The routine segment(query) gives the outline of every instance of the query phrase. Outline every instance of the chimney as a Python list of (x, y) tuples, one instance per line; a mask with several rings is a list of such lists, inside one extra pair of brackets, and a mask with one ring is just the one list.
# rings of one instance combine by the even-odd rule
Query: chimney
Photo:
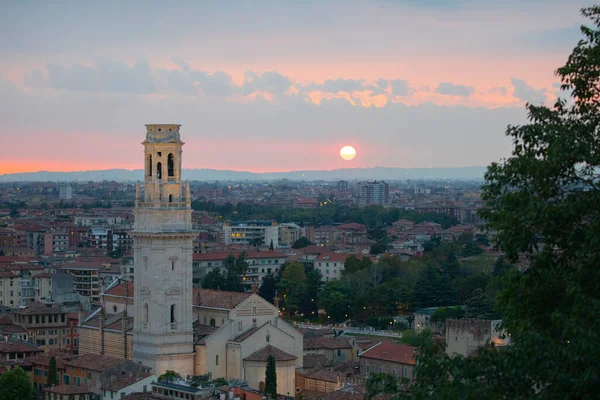
[(256, 282), (253, 282), (251, 286), (252, 292), (254, 294), (258, 293), (257, 292), (258, 286)]

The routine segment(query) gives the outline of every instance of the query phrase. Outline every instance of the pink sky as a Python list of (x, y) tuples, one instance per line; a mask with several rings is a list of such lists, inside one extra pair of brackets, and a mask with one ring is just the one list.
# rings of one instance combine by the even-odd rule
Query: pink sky
[[(140, 167), (145, 123), (182, 123), (186, 167), (264, 171), (379, 166), (410, 167), (443, 167), (485, 165), (509, 154), (510, 144), (504, 136), (506, 125), (525, 122), (524, 102), (551, 104), (557, 96), (555, 69), (563, 63), (578, 40), (579, 8), (588, 4), (565, 4), (551, 0), (540, 8), (540, 1), (493, 1), (474, 4), (467, 1), (394, 3), (383, 0), (349, 2), (344, 8), (335, 2), (303, 3), (292, 0), (258, 5), (207, 2), (166, 7), (162, 2), (149, 2), (143, 9), (132, 3), (110, 8), (100, 4), (71, 6), (12, 3), (0, 18), (0, 35), (12, 39), (0, 43), (0, 109), (2, 142), (12, 144), (0, 147), (0, 174), (41, 170), (62, 171)], [(339, 148), (348, 144), (357, 147), (357, 158), (349, 162), (339, 159)], [(103, 23), (109, 17), (111, 30)]]

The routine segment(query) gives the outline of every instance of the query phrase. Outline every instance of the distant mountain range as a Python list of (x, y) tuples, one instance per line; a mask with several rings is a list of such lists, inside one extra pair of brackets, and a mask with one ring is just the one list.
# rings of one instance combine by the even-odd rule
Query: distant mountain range
[[(372, 180), (376, 179), (392, 181), (397, 180), (430, 180), (439, 179), (462, 180), (482, 180), (486, 167), (475, 166), (473, 167), (441, 168), (394, 168), (388, 167), (354, 168), (327, 170), (313, 170), (282, 172), (257, 173), (242, 171), (206, 169), (184, 169), (183, 178), (192, 181), (232, 181), (279, 180), (283, 179), (312, 181), (317, 180)], [(45, 171), (0, 175), (0, 182), (19, 181), (55, 181), (63, 182), (88, 181), (134, 181), (143, 179), (143, 170), (107, 169), (109, 170), (97, 170), (70, 172), (53, 172)]]

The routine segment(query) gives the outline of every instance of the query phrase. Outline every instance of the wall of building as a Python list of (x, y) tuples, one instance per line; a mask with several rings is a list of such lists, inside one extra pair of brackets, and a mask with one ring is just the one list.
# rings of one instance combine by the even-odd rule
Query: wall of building
[[(295, 365), (294, 361), (276, 362), (277, 382), (278, 395), (279, 394), (294, 396), (295, 394)], [(243, 365), (244, 371), (244, 379), (251, 388), (259, 389), (262, 381), (264, 383), (266, 371), (266, 362), (252, 362), (244, 361)]]
[(360, 370), (362, 374), (385, 373), (395, 376), (405, 378), (412, 380), (413, 376), (414, 365), (404, 364), (384, 360), (372, 359), (364, 357), (360, 357)]

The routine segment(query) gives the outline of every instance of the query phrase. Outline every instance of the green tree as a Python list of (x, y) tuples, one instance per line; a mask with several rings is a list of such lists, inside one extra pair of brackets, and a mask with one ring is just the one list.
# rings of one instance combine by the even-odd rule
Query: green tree
[(264, 242), (265, 241), (261, 238), (254, 238), (249, 241), (249, 244), (254, 247), (260, 247)]
[(323, 284), (321, 271), (317, 270), (313, 270), (305, 274), (306, 280), (305, 288), (303, 292), (299, 309), (301, 313), (308, 317), (317, 317), (319, 308), (319, 299)]
[(272, 304), (274, 303), (274, 298), (276, 291), (276, 283), (274, 278), (272, 275), (268, 275), (263, 278), (262, 283), (257, 293), (263, 298), (268, 301)]
[(265, 376), (265, 394), (268, 395), (272, 399), (277, 399), (277, 379), (276, 366), (276, 362), (275, 358), (271, 355), (269, 355), (267, 361), (266, 371)]
[(271, 239), (269, 247), (269, 250), (272, 251), (274, 250), (274, 244), (272, 239)]
[(456, 305), (458, 300), (454, 289), (451, 285), (448, 279), (438, 273), (432, 265), (427, 265), (421, 273), (419, 278), (415, 284), (413, 295), (413, 306), (415, 310), (428, 307), (435, 307)]
[(292, 316), (299, 310), (306, 287), (306, 277), (304, 265), (298, 262), (293, 262), (286, 265), (277, 288), (283, 296), (283, 302), (282, 306), (289, 315)]
[(207, 275), (203, 279), (201, 284), (203, 289), (222, 290), (227, 290), (227, 282), (226, 277), (222, 274), (218, 268), (217, 268), (205, 274)]
[(292, 248), (297, 249), (303, 248), (308, 246), (312, 245), (312, 243), (308, 238), (304, 237), (301, 237), (295, 241), (292, 246)]
[(167, 370), (167, 371), (158, 377), (158, 381), (167, 383), (175, 381), (182, 380), (183, 378), (180, 374), (176, 372), (171, 370)]
[(347, 282), (338, 280), (333, 280), (326, 283), (323, 289), (320, 299), (320, 306), (324, 308), (330, 319), (336, 322), (344, 321), (351, 317), (351, 312), (353, 305), (353, 300), (355, 297), (355, 293)]
[(243, 252), (236, 258), (232, 253), (225, 259), (224, 264), (226, 270), (225, 274), (226, 286), (226, 290), (232, 291), (243, 292), (244, 288), (241, 281), (246, 271), (248, 265), (245, 259), (246, 254)]
[(57, 369), (56, 360), (54, 356), (50, 358), (49, 363), (47, 380), (47, 384), (50, 388), (52, 385), (56, 385), (59, 383), (57, 375)]
[(509, 159), (490, 165), (485, 175), (482, 198), (486, 203), (480, 214), (494, 234), (495, 245), (504, 252), (511, 261), (524, 261), (527, 265), (520, 271), (513, 269), (506, 273), (496, 301), (503, 317), (503, 328), (511, 334), (511, 345), (504, 350), (480, 350), (475, 358), (446, 357), (442, 349), (434, 343), (422, 347), (417, 357), (417, 379), (411, 389), (412, 398), (525, 399), (579, 399), (596, 398), (599, 388), (600, 366), (598, 362), (600, 321), (597, 316), (600, 312), (600, 245), (600, 183), (597, 175), (600, 164), (600, 137), (598, 129), (600, 123), (600, 6), (583, 9), (583, 15), (591, 19), (594, 27), (582, 27), (583, 38), (574, 49), (564, 66), (556, 70), (564, 89), (571, 92), (572, 101), (558, 100), (552, 107), (527, 105), (528, 123), (520, 126), (510, 126), (506, 132), (514, 145)]
[(17, 367), (0, 375), (0, 399), (5, 400), (34, 400), (34, 391), (32, 383), (27, 374), (24, 370), (17, 366)]
[(482, 289), (478, 288), (472, 293), (472, 297), (465, 302), (465, 316), (468, 318), (491, 319), (495, 319), (498, 317), (497, 314), (494, 310), (494, 306), (493, 302)]

